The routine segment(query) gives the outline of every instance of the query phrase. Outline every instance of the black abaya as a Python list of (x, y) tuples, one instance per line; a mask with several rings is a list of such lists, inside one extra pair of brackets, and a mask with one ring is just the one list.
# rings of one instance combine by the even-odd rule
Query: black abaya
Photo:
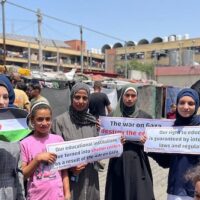
[[(114, 158), (110, 159), (107, 176), (105, 196), (105, 200), (154, 200), (153, 185), (152, 175), (150, 166), (148, 158), (146, 154), (143, 149), (143, 145), (139, 142), (127, 142), (124, 146), (124, 150), (122, 156), (118, 158)], [(140, 110), (137, 118), (150, 118), (149, 115)]]

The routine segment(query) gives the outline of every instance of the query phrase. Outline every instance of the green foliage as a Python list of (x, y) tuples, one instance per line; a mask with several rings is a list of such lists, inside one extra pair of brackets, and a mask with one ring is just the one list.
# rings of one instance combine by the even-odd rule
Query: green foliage
[(154, 65), (151, 63), (144, 63), (144, 64), (134, 60), (132, 62), (131, 60), (128, 64), (128, 70), (136, 70), (140, 71), (145, 72), (149, 75), (152, 76), (154, 73)]
[[(129, 61), (127, 64), (127, 69), (130, 70), (136, 70), (140, 71), (145, 72), (151, 77), (153, 77), (154, 73), (154, 64), (152, 63), (142, 63), (135, 60), (131, 60), (133, 61)], [(118, 73), (123, 74), (121, 73), (125, 73), (125, 69), (126, 67), (125, 63), (121, 64), (123, 63), (119, 64), (118, 63), (115, 67), (115, 68), (117, 72)]]

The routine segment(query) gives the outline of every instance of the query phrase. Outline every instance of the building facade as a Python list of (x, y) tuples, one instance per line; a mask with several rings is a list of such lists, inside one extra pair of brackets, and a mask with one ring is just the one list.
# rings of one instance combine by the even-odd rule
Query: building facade
[(189, 86), (193, 83), (200, 78), (200, 38), (192, 38), (191, 40), (187, 34), (182, 37), (179, 35), (172, 35), (168, 37), (162, 38), (158, 37), (154, 38), (151, 42), (145, 39), (140, 40), (137, 44), (131, 41), (127, 42), (126, 45), (119, 43), (114, 44), (112, 48), (108, 45), (104, 45), (102, 48), (102, 52), (106, 52), (105, 53), (106, 72), (115, 73), (119, 71), (119, 66), (126, 65), (131, 61), (135, 60), (142, 63), (148, 64), (153, 64), (155, 67), (155, 78), (159, 83), (163, 83), (167, 85), (184, 86)]
[[(42, 65), (43, 69), (49, 71), (68, 71), (73, 68), (81, 69), (81, 50), (80, 48), (81, 44), (81, 40), (61, 41), (45, 39), (42, 39), (41, 44), (41, 48), (42, 56), (41, 63), (39, 63), (39, 44), (37, 38), (27, 36), (23, 36), (8, 34), (6, 34), (6, 59), (5, 57), (6, 66), (17, 66), (33, 70), (40, 70), (38, 66)], [(99, 53), (95, 53), (86, 49), (86, 42), (82, 41), (83, 69), (85, 71), (104, 71), (105, 67), (104, 54)], [(3, 42), (3, 38), (0, 34), (0, 65), (3, 65), (4, 53)]]

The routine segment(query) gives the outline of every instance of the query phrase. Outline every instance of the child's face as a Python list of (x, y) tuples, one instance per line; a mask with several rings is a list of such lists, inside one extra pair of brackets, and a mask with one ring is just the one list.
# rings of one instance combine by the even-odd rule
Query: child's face
[(200, 200), (200, 181), (197, 181), (195, 187), (195, 191), (194, 200)]
[(176, 106), (175, 105), (171, 107), (171, 112), (174, 113), (176, 112)]
[(6, 88), (2, 86), (0, 86), (0, 108), (4, 108), (8, 107), (9, 101), (9, 96), (8, 92)]
[(50, 130), (52, 121), (51, 111), (48, 109), (41, 109), (37, 110), (35, 115), (32, 120), (32, 123), (34, 127), (35, 133), (36, 131), (37, 135), (39, 135), (43, 136), (48, 134)]

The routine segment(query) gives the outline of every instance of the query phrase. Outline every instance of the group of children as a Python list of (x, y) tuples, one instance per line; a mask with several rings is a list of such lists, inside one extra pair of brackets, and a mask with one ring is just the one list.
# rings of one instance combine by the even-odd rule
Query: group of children
[[(52, 123), (52, 111), (50, 106), (47, 102), (39, 101), (32, 105), (28, 119), (28, 123), (32, 130), (30, 134), (20, 142), (11, 143), (3, 141), (0, 142), (0, 153), (1, 157), (0, 168), (0, 199), (11, 200), (24, 200), (25, 198), (22, 181), (22, 173), (24, 180), (27, 180), (27, 189), (26, 200), (71, 200), (70, 181), (68, 170), (52, 171), (50, 165), (56, 161), (56, 154), (52, 153), (46, 152), (46, 145), (52, 143), (64, 142), (63, 138), (59, 135), (51, 133)], [(135, 162), (141, 174), (145, 174), (145, 182), (142, 179), (140, 184), (152, 185), (151, 169), (150, 170), (146, 155), (143, 151), (143, 147), (137, 143), (127, 142), (124, 146), (124, 152), (121, 158), (117, 159), (111, 159), (109, 166), (106, 188), (106, 199), (119, 199), (125, 199), (125, 196), (129, 195), (130, 199), (140, 189), (135, 181), (135, 176), (139, 176), (136, 171), (135, 175), (132, 177), (135, 167), (130, 165), (130, 159)], [(87, 93), (83, 91), (85, 86), (77, 85), (73, 88), (71, 97), (72, 103), (69, 113), (69, 119), (73, 121), (70, 128), (76, 128), (78, 131), (80, 127), (84, 126), (83, 130), (87, 131), (85, 125), (89, 127), (95, 123), (92, 117), (87, 114)], [(200, 199), (200, 167), (193, 168), (188, 155), (174, 155), (171, 164), (176, 166), (170, 166), (171, 174), (177, 167), (182, 162), (181, 159), (188, 160), (188, 164), (191, 168), (184, 169), (184, 173), (188, 171), (184, 178), (193, 182), (195, 186), (194, 196), (195, 200)], [(127, 87), (124, 91), (124, 95), (119, 105), (119, 109), (112, 115), (117, 116), (137, 118), (145, 116), (143, 112), (135, 106), (135, 102), (132, 103), (133, 111), (130, 110), (130, 106), (129, 95), (134, 99), (137, 95), (137, 91), (131, 87)], [(13, 106), (12, 88), (7, 83), (7, 79), (0, 78), (0, 108), (7, 108)], [(200, 124), (199, 118), (192, 117), (188, 122), (189, 117), (183, 115), (181, 108), (179, 113), (176, 112), (177, 118), (175, 122), (176, 126), (185, 125), (196, 125), (197, 119)], [(184, 91), (178, 95), (178, 103), (184, 105), (183, 97), (188, 96), (193, 98), (193, 94), (189, 94), (188, 91)], [(148, 190), (142, 187), (146, 191), (147, 199), (154, 199), (153, 186)], [(171, 194), (168, 199), (175, 199), (173, 194), (174, 188), (168, 186), (168, 193)], [(82, 99), (85, 109), (80, 111), (79, 99)], [(142, 197), (146, 193), (143, 191), (135, 200), (143, 200)], [(74, 193), (74, 200), (81, 200), (85, 197), (79, 197)], [(177, 182), (176, 178), (169, 175), (169, 181)], [(55, 126), (61, 128), (60, 121), (54, 126), (54, 130), (56, 130)], [(87, 167), (82, 166), (75, 171), (81, 171)], [(93, 195), (96, 193), (91, 193), (94, 197), (89, 199), (98, 199), (97, 195)], [(137, 156), (140, 161), (140, 165), (134, 160)], [(141, 171), (141, 162), (145, 170)], [(115, 190), (119, 186), (124, 190)], [(116, 180), (125, 180), (121, 182), (113, 181)], [(77, 187), (77, 192), (82, 188)], [(126, 167), (126, 173), (122, 170)], [(129, 177), (133, 178), (128, 182)], [(196, 112), (196, 107), (192, 115)], [(161, 162), (158, 158), (157, 163)], [(180, 174), (183, 171), (179, 170)], [(122, 182), (125, 185), (122, 187)], [(124, 173), (127, 175), (123, 177)]]

